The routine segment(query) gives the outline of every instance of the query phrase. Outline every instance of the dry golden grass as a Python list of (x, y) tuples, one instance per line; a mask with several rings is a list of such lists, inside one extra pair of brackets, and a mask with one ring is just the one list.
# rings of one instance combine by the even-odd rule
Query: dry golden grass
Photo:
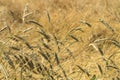
[(120, 21), (120, 9), (119, 0), (79, 0), (69, 1), (71, 0), (16, 0), (18, 1), (12, 0), (1, 0), (0, 3), (0, 80), (120, 80), (120, 35), (120, 27), (119, 29)]

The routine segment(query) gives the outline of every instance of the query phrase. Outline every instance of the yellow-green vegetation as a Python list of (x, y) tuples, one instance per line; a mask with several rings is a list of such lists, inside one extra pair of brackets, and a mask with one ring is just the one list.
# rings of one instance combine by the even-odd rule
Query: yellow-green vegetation
[(120, 0), (0, 0), (0, 80), (120, 80), (120, 26), (119, 28), (120, 22)]

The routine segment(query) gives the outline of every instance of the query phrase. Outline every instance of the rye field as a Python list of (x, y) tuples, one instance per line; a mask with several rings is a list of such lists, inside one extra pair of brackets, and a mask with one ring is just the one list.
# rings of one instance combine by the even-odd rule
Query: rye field
[(120, 0), (0, 0), (0, 80), (120, 80)]

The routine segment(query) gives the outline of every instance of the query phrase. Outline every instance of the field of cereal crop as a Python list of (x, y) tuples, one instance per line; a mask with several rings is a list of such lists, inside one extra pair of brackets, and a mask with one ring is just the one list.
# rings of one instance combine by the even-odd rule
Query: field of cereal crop
[(120, 26), (119, 28), (120, 22), (120, 0), (0, 0), (0, 80), (120, 80)]

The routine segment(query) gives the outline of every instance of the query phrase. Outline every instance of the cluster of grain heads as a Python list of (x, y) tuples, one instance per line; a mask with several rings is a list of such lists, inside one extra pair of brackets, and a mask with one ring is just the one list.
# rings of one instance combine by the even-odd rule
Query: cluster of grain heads
[[(20, 68), (21, 66), (21, 69), (24, 68), (23, 73), (24, 73), (28, 70), (34, 73), (35, 74), (39, 74), (45, 77), (45, 76), (49, 75), (50, 78), (50, 73), (48, 68), (43, 64), (39, 62), (39, 63), (31, 59), (30, 58), (29, 56), (25, 55), (14, 55), (14, 56), (16, 60), (17, 61), (18, 61), (17, 65), (18, 63)], [(50, 80), (52, 80), (51, 78)]]
[[(92, 42), (94, 43), (90, 43), (89, 46), (93, 46), (93, 48), (97, 51), (103, 56), (104, 54), (102, 50), (98, 45), (99, 44), (101, 44), (103, 42), (107, 41), (112, 42), (110, 43), (114, 45), (119, 48), (120, 48), (120, 44), (117, 40), (110, 38), (100, 38), (102, 39), (97, 39)], [(103, 44), (103, 45), (107, 45), (105, 44)]]
[[(57, 36), (53, 35), (51, 35), (45, 31), (41, 28), (38, 28), (41, 30), (37, 31), (40, 35), (39, 38), (41, 39), (37, 41), (41, 41), (35, 46), (37, 47), (32, 46), (27, 39), (27, 38), (20, 35), (12, 35), (7, 39), (14, 41), (15, 43), (15, 45), (9, 45), (8, 47), (11, 53), (10, 53), (11, 55), (4, 53), (4, 57), (8, 63), (14, 70), (21, 69), (20, 74), (21, 79), (26, 79), (25, 74), (30, 71), (30, 73), (38, 74), (44, 77), (41, 77), (41, 79), (54, 80), (61, 78), (64, 79), (68, 80), (68, 76), (66, 71), (63, 66), (62, 68), (61, 61), (62, 63), (61, 56), (58, 54), (62, 53), (66, 53), (67, 52), (70, 56), (74, 58), (72, 51), (69, 48), (70, 46), (74, 44), (74, 43), (80, 41), (76, 37), (71, 34), (69, 36), (76, 42), (68, 43), (70, 42), (65, 42), (61, 40), (58, 39)], [(55, 68), (56, 63), (59, 68), (61, 70), (56, 71), (54, 70)], [(22, 32), (25, 33), (28, 31), (33, 29), (34, 28), (29, 28), (25, 30)], [(33, 59), (33, 56), (30, 56), (30, 54), (36, 55), (38, 56)], [(72, 32), (75, 30), (80, 30), (80, 28), (74, 28), (76, 29), (69, 31)], [(32, 23), (36, 24), (41, 27), (38, 23)], [(19, 46), (14, 46), (17, 45), (20, 44)], [(27, 50), (28, 51), (30, 52), (28, 54)], [(56, 61), (56, 62), (57, 63), (53, 62)], [(42, 60), (43, 57), (43, 62)], [(61, 73), (58, 72), (60, 71)], [(25, 51), (26, 49), (27, 51)], [(15, 55), (14, 53), (15, 51)], [(9, 41), (8, 42), (9, 44)], [(68, 45), (65, 45), (66, 44)], [(35, 48), (37, 49), (34, 49)], [(39, 60), (41, 61), (38, 61)], [(56, 74), (53, 74), (54, 73)]]

